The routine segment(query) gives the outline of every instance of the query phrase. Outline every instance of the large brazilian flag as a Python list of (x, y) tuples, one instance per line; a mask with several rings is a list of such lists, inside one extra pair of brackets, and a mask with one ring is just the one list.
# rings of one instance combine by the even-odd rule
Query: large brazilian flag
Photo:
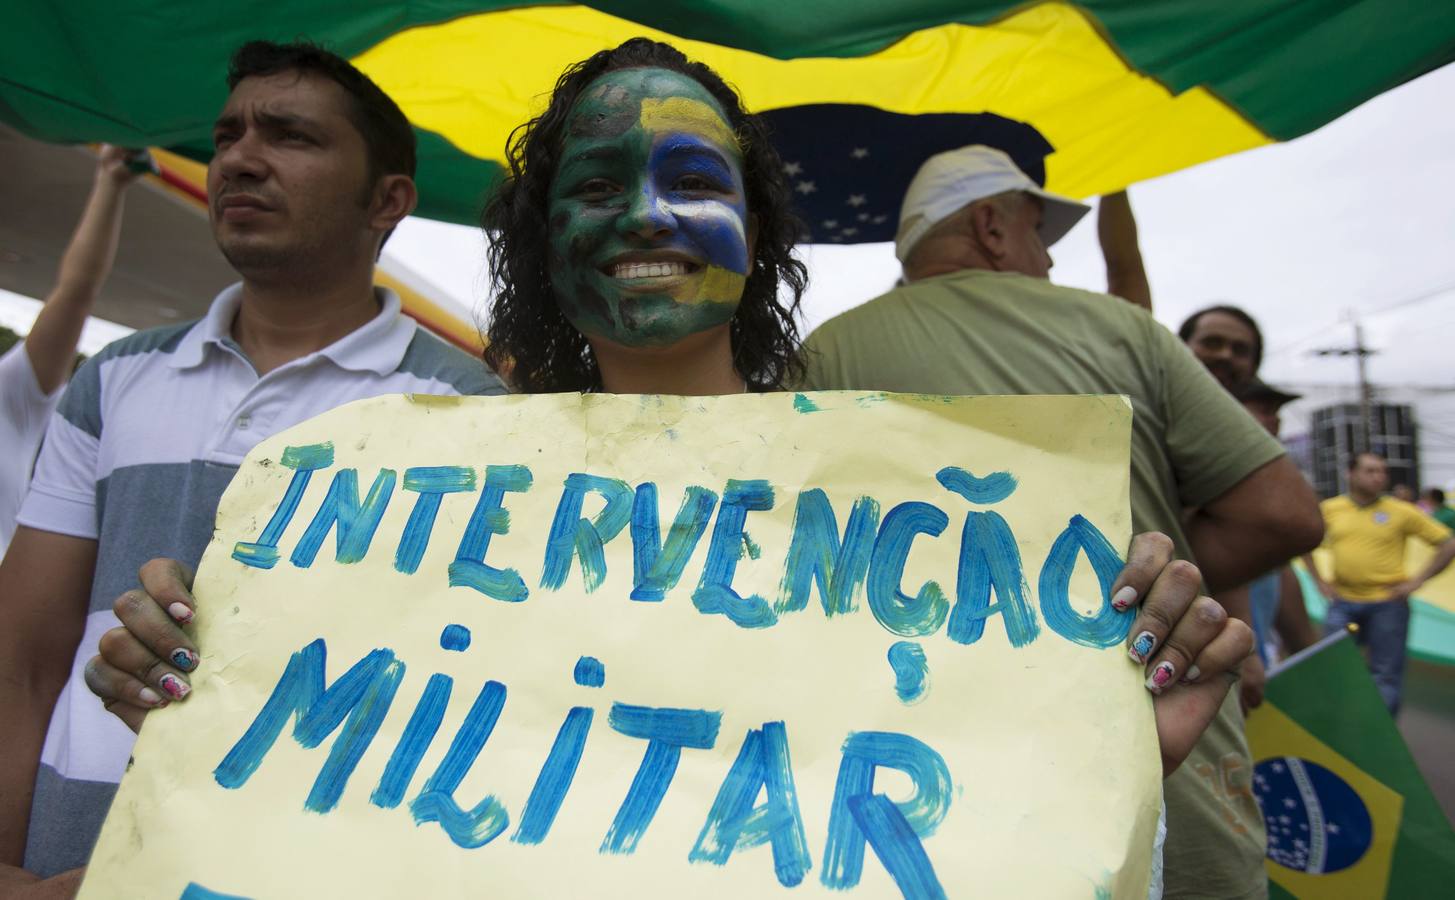
[(1247, 717), (1247, 734), (1255, 763), (1253, 791), (1264, 815), (1268, 834), (1267, 867), (1272, 900), (1291, 897), (1314, 900), (1448, 897), (1455, 893), (1455, 833), (1429, 790), (1382, 701), (1354, 641), (1342, 632), (1295, 656), (1268, 679), (1264, 703)]
[(772, 125), (813, 241), (853, 242), (892, 239), (901, 195), (917, 166), (934, 152), (976, 142), (1001, 146), (1051, 189), (1075, 196), (1100, 194), (1214, 158), (1311, 132), (1371, 97), (1455, 59), (1455, 4), (1446, 0), (1103, 0), (1081, 3), (974, 0), (606, 0), (585, 4), (533, 4), (500, 0), (236, 0), (224, 3), (136, 0), (9, 0), (0, 31), (0, 119), (39, 139), (164, 146), (201, 161), (209, 156), (210, 125), (225, 96), (224, 69), (229, 52), (244, 40), (311, 38), (349, 57), (394, 96), (416, 127), (421, 145), (421, 215), (473, 223), (484, 195), (500, 176), (502, 151), (509, 132), (537, 111), (564, 66), (637, 34), (667, 40), (719, 70)]

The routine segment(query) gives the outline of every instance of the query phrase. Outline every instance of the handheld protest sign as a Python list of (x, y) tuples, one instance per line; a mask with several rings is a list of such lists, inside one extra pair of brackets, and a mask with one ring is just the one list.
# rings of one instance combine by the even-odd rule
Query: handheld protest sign
[(1123, 397), (951, 398), (839, 392), (708, 398), (565, 395), (482, 398), (387, 397), (350, 403), (257, 446), (228, 489), (195, 585), (200, 662), (191, 699), (149, 716), (94, 855), (81, 897), (479, 896), (816, 896), (1143, 897), (1146, 891), (1162, 776), (1149, 695), (1122, 646), (1134, 612), (1116, 613), (1107, 594), (1128, 542), (1129, 406)]

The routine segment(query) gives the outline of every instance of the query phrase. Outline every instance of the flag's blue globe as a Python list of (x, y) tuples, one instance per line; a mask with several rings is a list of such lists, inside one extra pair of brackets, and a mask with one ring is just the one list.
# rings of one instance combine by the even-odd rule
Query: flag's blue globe
[(1311, 874), (1333, 873), (1351, 867), (1366, 853), (1372, 843), (1372, 821), (1366, 805), (1355, 790), (1334, 772), (1308, 760), (1291, 757), (1275, 757), (1258, 762), (1255, 768), (1254, 792), (1265, 819), (1268, 837), (1268, 857), (1281, 866)]

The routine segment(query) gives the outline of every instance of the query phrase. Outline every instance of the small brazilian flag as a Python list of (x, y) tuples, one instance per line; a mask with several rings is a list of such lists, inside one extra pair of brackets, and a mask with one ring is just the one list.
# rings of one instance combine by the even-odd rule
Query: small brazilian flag
[(1353, 642), (1342, 632), (1294, 657), (1268, 681), (1264, 704), (1248, 715), (1247, 734), (1255, 761), (1254, 792), (1265, 818), (1268, 836), (1267, 867), (1271, 897), (1364, 899), (1449, 896), (1455, 891), (1455, 833), (1426, 785), (1382, 701)]

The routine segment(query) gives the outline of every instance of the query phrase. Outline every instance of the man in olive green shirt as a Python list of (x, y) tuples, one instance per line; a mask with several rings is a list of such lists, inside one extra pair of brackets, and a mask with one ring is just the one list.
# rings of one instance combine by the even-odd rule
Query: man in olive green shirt
[[(1132, 401), (1131, 495), (1134, 530), (1159, 530), (1172, 537), (1180, 556), (1196, 560), (1211, 590), (1238, 585), (1317, 544), (1323, 532), (1315, 496), (1280, 446), (1221, 388), (1175, 337), (1142, 310), (1108, 296), (1050, 284), (1047, 246), (1067, 231), (1086, 208), (1038, 189), (1003, 153), (974, 146), (934, 157), (920, 170), (905, 199), (896, 249), (905, 271), (905, 285), (823, 324), (806, 342), (809, 389), (859, 389), (948, 394), (1125, 394)], [(1186, 763), (1165, 782), (1168, 830), (1165, 852), (1165, 897), (1241, 898), (1266, 896), (1264, 824), (1251, 790), (1252, 768), (1236, 694), (1232, 693)]]

